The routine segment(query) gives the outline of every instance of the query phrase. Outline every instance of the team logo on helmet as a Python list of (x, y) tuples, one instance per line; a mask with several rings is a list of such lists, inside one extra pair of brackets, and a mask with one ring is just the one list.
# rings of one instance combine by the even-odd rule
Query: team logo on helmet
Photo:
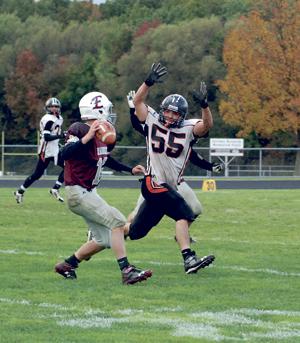
[(90, 120), (92, 119), (107, 120), (114, 124), (116, 120), (116, 114), (112, 112), (112, 104), (105, 94), (98, 92), (90, 92), (82, 97), (79, 103), (79, 108), (82, 120)]
[(94, 105), (93, 109), (98, 109), (103, 108), (102, 99), (101, 100), (102, 96), (103, 95), (97, 95), (99, 96), (94, 96), (96, 97), (92, 98), (91, 103), (92, 104)]

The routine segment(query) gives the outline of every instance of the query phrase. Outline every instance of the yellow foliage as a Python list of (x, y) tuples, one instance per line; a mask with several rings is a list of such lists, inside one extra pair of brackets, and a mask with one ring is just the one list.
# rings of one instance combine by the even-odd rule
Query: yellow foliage
[(238, 135), (244, 137), (253, 131), (264, 137), (271, 137), (273, 133), (279, 130), (287, 131), (296, 133), (300, 131), (300, 7), (300, 0), (290, 1), (286, 0), (274, 1), (262, 0), (260, 9), (254, 10), (246, 17), (241, 17), (234, 28), (230, 31), (225, 39), (223, 55), (224, 62), (227, 67), (227, 74), (226, 79), (218, 82), (221, 91), (226, 97), (220, 104), (220, 112), (225, 122), (240, 128)]

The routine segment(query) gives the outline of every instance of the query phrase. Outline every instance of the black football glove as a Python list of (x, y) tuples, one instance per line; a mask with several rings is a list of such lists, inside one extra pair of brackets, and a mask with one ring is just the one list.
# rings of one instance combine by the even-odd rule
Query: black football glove
[(222, 172), (223, 168), (223, 165), (219, 163), (213, 163), (212, 170), (213, 172), (218, 173)]
[(162, 78), (161, 77), (167, 73), (167, 68), (159, 63), (153, 63), (151, 67), (150, 73), (148, 75), (146, 81), (145, 79), (145, 84), (149, 87), (153, 86), (156, 83), (160, 83), (164, 81), (158, 79)]
[(198, 104), (204, 109), (208, 107), (209, 106), (207, 100), (207, 88), (205, 82), (202, 81), (200, 84), (200, 88), (199, 91), (193, 90), (192, 92), (193, 100)]

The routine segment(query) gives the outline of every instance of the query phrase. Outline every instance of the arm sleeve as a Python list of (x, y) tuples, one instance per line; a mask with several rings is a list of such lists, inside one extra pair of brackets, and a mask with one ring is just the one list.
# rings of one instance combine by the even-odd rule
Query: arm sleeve
[(48, 142), (49, 141), (57, 140), (58, 139), (62, 138), (62, 135), (52, 135), (49, 133), (44, 133), (44, 140)]
[(138, 118), (135, 114), (135, 110), (134, 108), (130, 108), (130, 118), (132, 126), (134, 129), (144, 136), (145, 136), (145, 132), (141, 122), (140, 122)]
[(61, 154), (63, 159), (66, 160), (68, 160), (77, 155), (79, 151), (83, 148), (84, 144), (80, 141), (82, 140), (79, 140), (75, 142), (70, 142), (65, 145), (61, 150)]
[(121, 163), (116, 160), (110, 156), (109, 155), (105, 164), (105, 166), (111, 169), (122, 172), (123, 171), (128, 172), (132, 174), (132, 168)]
[(192, 149), (191, 152), (189, 159), (191, 163), (203, 169), (207, 170), (212, 171), (213, 164), (206, 160), (198, 154)]

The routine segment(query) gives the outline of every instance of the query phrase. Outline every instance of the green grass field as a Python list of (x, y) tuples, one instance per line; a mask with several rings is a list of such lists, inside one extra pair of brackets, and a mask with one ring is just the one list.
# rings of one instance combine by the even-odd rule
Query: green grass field
[[(130, 263), (153, 269), (153, 277), (146, 282), (130, 286), (122, 286), (118, 267), (110, 249), (98, 254), (88, 262), (81, 262), (77, 280), (66, 280), (53, 272), (55, 263), (68, 256), (86, 240), (86, 226), (82, 219), (69, 211), (66, 205), (51, 199), (47, 189), (28, 189), (23, 204), (17, 205), (12, 195), (13, 189), (2, 188), (0, 200), (0, 237), (0, 290), (0, 343), (75, 342), (143, 342), (254, 342), (300, 342), (300, 190), (218, 190), (214, 192), (197, 192), (204, 207), (204, 214), (191, 226), (191, 233), (198, 241), (193, 247), (199, 255), (215, 254), (216, 260), (213, 266), (200, 271), (194, 275), (185, 275), (179, 250), (174, 240), (174, 223), (166, 218), (143, 240), (126, 242)], [(133, 207), (139, 190), (118, 189), (112, 190), (104, 189), (99, 191), (108, 202), (121, 209), (126, 216)]]

